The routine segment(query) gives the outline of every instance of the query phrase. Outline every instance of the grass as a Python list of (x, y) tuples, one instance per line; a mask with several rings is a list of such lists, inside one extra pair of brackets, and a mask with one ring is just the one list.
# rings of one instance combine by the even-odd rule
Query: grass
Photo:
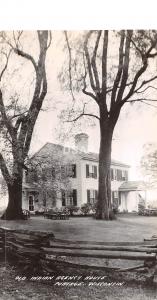
[[(91, 218), (71, 218), (68, 220), (48, 220), (41, 217), (31, 217), (31, 219), (27, 221), (6, 221), (0, 220), (0, 227), (3, 226), (10, 228), (27, 229), (34, 230), (49, 231), (53, 232), (56, 238), (66, 239), (70, 240), (99, 241), (141, 241), (145, 238), (148, 238), (155, 234), (157, 230), (157, 217), (145, 217), (133, 215), (119, 215), (117, 220), (107, 222), (95, 220)], [(125, 282), (123, 286), (119, 287), (118, 286), (106, 287), (87, 286), (77, 287), (57, 287), (52, 284), (48, 284), (39, 282), (23, 281), (19, 282), (15, 279), (17, 275), (17, 270), (16, 270), (10, 266), (5, 267), (2, 262), (0, 270), (0, 286), (1, 294), (0, 299), (4, 300), (21, 299), (25, 300), (30, 299), (36, 300), (40, 299), (47, 300), (53, 299), (60, 300), (84, 300), (89, 299), (94, 300), (103, 299), (112, 300), (116, 299), (133, 300), (157, 300), (157, 287), (137, 285)]]
[(156, 234), (157, 228), (157, 217), (146, 217), (134, 215), (118, 215), (117, 220), (110, 221), (106, 221), (96, 220), (89, 217), (85, 218), (71, 218), (68, 220), (53, 220), (45, 219), (41, 216), (35, 217), (35, 216), (26, 221), (6, 221), (0, 220), (0, 227), (3, 226), (10, 228), (27, 229), (41, 231), (49, 231), (53, 232), (56, 238), (69, 239), (69, 240), (96, 241), (141, 241), (145, 238), (149, 238), (154, 234)]

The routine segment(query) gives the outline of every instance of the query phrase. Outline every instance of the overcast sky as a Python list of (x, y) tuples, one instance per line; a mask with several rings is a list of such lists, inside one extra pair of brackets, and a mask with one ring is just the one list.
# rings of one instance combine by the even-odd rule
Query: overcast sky
[[(156, 132), (157, 124), (157, 108), (144, 104), (141, 105), (136, 103), (134, 105), (126, 104), (126, 106), (122, 109), (120, 117), (115, 130), (112, 148), (112, 158), (130, 164), (131, 168), (130, 175), (130, 179), (140, 179), (140, 160), (143, 153), (143, 145), (146, 143), (157, 143), (157, 136)], [(60, 32), (56, 31), (53, 35), (53, 44), (48, 55), (48, 77), (49, 91), (47, 97), (49, 99), (50, 111), (40, 113), (35, 129), (31, 148), (31, 152), (38, 150), (44, 143), (49, 142), (60, 143), (56, 129), (58, 129), (60, 124), (58, 117), (62, 104), (71, 99), (61, 91), (60, 85), (57, 79), (57, 74), (61, 67), (64, 60), (63, 49), (62, 50), (64, 35)], [(84, 126), (82, 130), (88, 134), (89, 134), (89, 151), (93, 151), (98, 152), (100, 139), (99, 136), (99, 127), (97, 122), (94, 127)], [(74, 147), (74, 138), (67, 140), (63, 143)], [(80, 92), (80, 98), (83, 96)], [(78, 128), (78, 133), (80, 132), (80, 128)], [(65, 124), (66, 129), (67, 124)]]
[[(120, 118), (115, 129), (112, 148), (112, 158), (119, 160), (128, 164), (131, 166), (130, 179), (134, 180), (140, 178), (139, 166), (141, 157), (143, 153), (143, 145), (146, 143), (157, 143), (157, 137), (156, 131), (157, 125), (157, 109), (146, 104), (140, 105), (136, 103), (133, 105), (128, 104), (122, 109)], [(30, 153), (34, 153), (47, 142), (57, 143), (61, 143), (58, 137), (58, 130), (60, 126), (60, 119), (58, 118), (60, 111), (66, 103), (70, 102), (70, 95), (65, 94), (61, 89), (60, 85), (57, 79), (57, 75), (60, 70), (65, 58), (63, 53), (63, 46), (64, 36), (61, 31), (53, 31), (52, 38), (52, 44), (48, 52), (47, 59), (48, 92), (46, 97), (44, 106), (48, 107), (48, 110), (44, 112), (40, 112), (35, 128), (33, 138), (31, 145)], [(28, 86), (28, 77), (30, 77), (29, 68), (24, 61), (24, 63), (21, 72), (16, 75), (14, 80), (10, 82), (8, 94), (12, 86), (14, 90), (19, 89), (21, 94), (22, 101), (29, 102), (29, 97), (31, 100), (31, 90)], [(76, 129), (76, 133), (84, 132), (89, 135), (89, 151), (98, 152), (100, 139), (99, 136), (99, 127), (97, 122), (94, 127), (83, 126), (82, 131), (78, 126), (78, 132)], [(34, 33), (26, 32), (27, 39), (26, 50), (27, 50), (34, 54), (37, 46), (35, 39)], [(74, 147), (74, 139), (72, 138), (63, 141), (66, 145)], [(64, 124), (63, 128), (67, 128), (67, 124)], [(82, 93), (80, 93), (80, 98), (82, 97)]]

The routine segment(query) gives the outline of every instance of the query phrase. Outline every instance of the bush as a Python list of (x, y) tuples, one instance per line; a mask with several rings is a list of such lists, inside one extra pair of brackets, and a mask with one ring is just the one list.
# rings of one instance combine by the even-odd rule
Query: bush
[(79, 208), (80, 207), (72, 206), (67, 206), (65, 209), (69, 211), (70, 216), (73, 216), (75, 212), (78, 212)]
[(85, 203), (87, 204), (85, 204), (81, 206), (81, 210), (84, 215), (88, 215), (95, 214), (95, 206), (91, 204)]

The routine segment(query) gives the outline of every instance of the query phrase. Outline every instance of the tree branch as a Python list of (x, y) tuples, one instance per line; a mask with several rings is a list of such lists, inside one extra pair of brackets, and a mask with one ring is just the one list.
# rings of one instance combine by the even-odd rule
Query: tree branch
[(97, 92), (101, 93), (100, 92), (100, 86), (98, 73), (96, 63), (96, 57), (99, 44), (102, 31), (100, 29), (97, 34), (97, 38), (96, 40), (94, 49), (92, 58), (91, 59), (91, 65), (92, 67), (95, 80), (95, 84)]
[(123, 51), (125, 36), (125, 32), (123, 29), (121, 32), (121, 36), (119, 50), (119, 60), (118, 69), (116, 77), (114, 81), (114, 84), (112, 89), (108, 90), (108, 92), (112, 91), (111, 100), (111, 106), (115, 101), (115, 99), (119, 83), (121, 78), (123, 66)]
[(26, 53), (23, 51), (17, 48), (15, 48), (14, 51), (16, 54), (22, 57), (27, 59), (27, 60), (31, 61), (31, 62), (33, 65), (36, 72), (37, 72), (37, 65), (34, 59), (30, 54)]
[(150, 88), (156, 90), (157, 90), (157, 88), (153, 86), (147, 86), (144, 90), (140, 91), (138, 91), (138, 88), (135, 92), (138, 94), (143, 93)]
[(82, 117), (85, 116), (93, 117), (99, 120), (101, 119), (97, 116), (97, 115), (85, 113), (81, 113), (80, 115), (75, 118), (71, 120), (67, 120), (66, 122), (75, 122)]
[(12, 139), (12, 141), (15, 141), (16, 139), (16, 134), (13, 126), (9, 118), (7, 117), (4, 104), (3, 102), (3, 98), (1, 90), (0, 91), (0, 110), (2, 118), (3, 121)]
[(88, 43), (88, 41), (90, 37), (93, 32), (92, 29), (91, 32), (90, 30), (86, 36), (86, 38), (84, 44), (84, 48), (86, 59), (88, 71), (90, 81), (91, 87), (92, 88), (95, 93), (96, 91), (96, 86), (94, 84), (94, 80), (92, 71), (90, 57), (87, 45)]
[(125, 102), (137, 102), (144, 101), (153, 102), (157, 102), (157, 100), (155, 99), (151, 99), (147, 98), (149, 99), (145, 98), (139, 98), (137, 99), (128, 100)]
[(127, 33), (125, 45), (125, 50), (123, 68), (122, 67), (123, 72), (120, 86), (120, 89), (119, 89), (116, 101), (119, 102), (123, 99), (122, 98), (126, 85), (128, 77), (129, 61), (130, 51), (130, 47), (131, 39), (133, 32), (132, 30), (128, 30)]
[(0, 82), (1, 82), (3, 75), (7, 68), (9, 60), (10, 55), (11, 55), (12, 50), (11, 48), (8, 54), (8, 56), (5, 52), (4, 54), (6, 57), (6, 62), (4, 67), (0, 74)]
[(142, 87), (148, 83), (149, 83), (155, 80), (156, 78), (157, 80), (157, 76), (155, 76), (151, 78), (142, 82), (140, 86), (134, 91), (134, 93), (138, 93), (138, 92)]
[(86, 91), (87, 90), (83, 88), (82, 91), (85, 95), (90, 96), (92, 98), (97, 102), (97, 99), (93, 93)]
[(106, 102), (106, 97), (107, 81), (107, 60), (108, 44), (108, 32), (106, 29), (104, 32), (103, 42), (103, 46), (102, 61), (102, 93), (105, 99)]
[(69, 54), (69, 66), (68, 70), (69, 74), (69, 86), (73, 101), (75, 100), (74, 94), (73, 92), (72, 77), (72, 60), (71, 49), (68, 37), (67, 31), (64, 31), (65, 38)]

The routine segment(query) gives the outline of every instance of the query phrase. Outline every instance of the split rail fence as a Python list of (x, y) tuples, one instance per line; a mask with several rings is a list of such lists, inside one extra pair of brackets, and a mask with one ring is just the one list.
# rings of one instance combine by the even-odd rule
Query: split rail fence
[[(44, 232), (24, 230), (12, 230), (4, 227), (0, 229), (0, 251), (6, 261), (12, 258), (14, 262), (22, 266), (24, 270), (31, 270), (34, 272), (39, 272), (42, 270), (49, 273), (54, 272), (56, 262), (62, 263), (71, 266), (88, 268), (90, 265), (90, 268), (112, 269), (116, 272), (136, 271), (138, 269), (143, 269), (147, 270), (147, 274), (146, 279), (148, 279), (155, 283), (157, 282), (157, 236), (152, 236), (152, 238), (139, 242), (95, 242), (62, 240), (56, 239), (51, 232)], [(122, 260), (142, 262), (134, 266), (125, 268), (109, 267), (103, 263), (105, 259), (112, 261)], [(100, 261), (99, 266), (86, 264), (87, 259), (96, 259)], [(79, 260), (83, 258), (86, 262), (82, 264)], [(68, 260), (70, 257), (70, 263)]]

